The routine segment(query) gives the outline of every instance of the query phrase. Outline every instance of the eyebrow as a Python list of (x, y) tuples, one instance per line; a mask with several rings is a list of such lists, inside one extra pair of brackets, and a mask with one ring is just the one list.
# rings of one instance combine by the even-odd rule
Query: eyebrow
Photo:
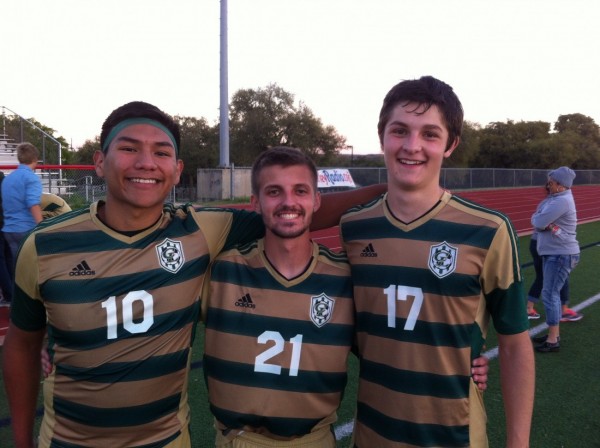
[[(422, 126), (422, 127), (426, 129), (436, 129), (442, 131), (445, 129), (443, 127), (436, 124), (426, 124)], [(400, 121), (396, 120), (388, 122), (388, 126), (395, 125), (397, 125), (406, 127), (410, 127), (407, 123)]]
[[(143, 142), (139, 139), (134, 138), (126, 136), (121, 136), (114, 140), (117, 142), (126, 142), (138, 144), (142, 143)], [(175, 149), (173, 145), (170, 141), (166, 140), (167, 141), (157, 141), (153, 142), (154, 145), (164, 147), (170, 147), (174, 149)]]

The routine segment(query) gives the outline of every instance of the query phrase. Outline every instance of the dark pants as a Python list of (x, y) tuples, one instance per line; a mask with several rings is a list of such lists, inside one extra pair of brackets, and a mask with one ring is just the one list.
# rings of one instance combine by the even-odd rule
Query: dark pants
[(0, 289), (5, 300), (10, 301), (12, 300), (13, 293), (14, 269), (14, 261), (9, 247), (4, 238), (3, 232), (0, 232)]

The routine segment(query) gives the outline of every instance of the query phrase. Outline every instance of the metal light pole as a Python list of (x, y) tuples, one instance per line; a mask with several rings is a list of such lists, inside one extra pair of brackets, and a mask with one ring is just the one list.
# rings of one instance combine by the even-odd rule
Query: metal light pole
[(229, 166), (229, 127), (228, 104), (228, 63), (227, 22), (227, 0), (221, 0), (220, 37), (220, 167), (223, 168)]

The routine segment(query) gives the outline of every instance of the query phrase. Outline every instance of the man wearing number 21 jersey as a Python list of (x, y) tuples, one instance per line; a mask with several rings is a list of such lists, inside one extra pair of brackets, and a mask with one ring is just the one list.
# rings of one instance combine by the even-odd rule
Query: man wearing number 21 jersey
[(204, 365), (211, 410), (216, 419), (216, 446), (231, 447), (301, 446), (307, 448), (336, 447), (331, 428), (346, 384), (346, 364), (353, 340), (354, 311), (349, 266), (345, 258), (310, 240), (309, 227), (313, 213), (320, 207), (320, 195), (317, 190), (317, 174), (314, 164), (302, 151), (287, 147), (275, 147), (262, 153), (255, 162), (252, 171), (252, 202), (254, 209), (262, 215), (266, 229), (265, 238), (219, 255), (211, 267), (209, 292), (203, 295), (206, 330)]

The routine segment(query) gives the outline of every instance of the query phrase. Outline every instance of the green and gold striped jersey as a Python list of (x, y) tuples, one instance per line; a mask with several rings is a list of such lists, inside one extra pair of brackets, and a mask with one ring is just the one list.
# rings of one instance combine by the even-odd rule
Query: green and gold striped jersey
[(445, 192), (438, 204), (422, 217), (408, 224), (397, 220), (389, 210), (384, 196), (368, 204), (349, 210), (341, 220), (341, 233), (351, 266), (357, 315), (356, 326), (360, 365), (360, 375), (355, 442), (357, 447), (487, 447), (485, 424), (486, 417), (481, 394), (470, 377), (471, 361), (480, 355), (487, 333), (490, 315), (499, 334), (516, 334), (528, 329), (518, 256), (517, 238), (508, 217)]
[(96, 202), (90, 208), (60, 216), (38, 227), (25, 241), (18, 258), (15, 296), (11, 319), (22, 330), (38, 330), (47, 325), (49, 349), (54, 366), (53, 373), (44, 381), (44, 415), (41, 427), (40, 447), (189, 447), (188, 429), (189, 417), (187, 390), (192, 341), (200, 312), (199, 298), (203, 279), (210, 262), (220, 251), (257, 238), (263, 234), (262, 219), (257, 215), (241, 211), (165, 206), (162, 216), (155, 225), (130, 237), (114, 231), (98, 220)]
[(212, 265), (207, 303), (203, 303), (206, 328), (204, 367), (209, 394), (210, 407), (217, 420), (217, 428), (225, 437), (233, 437), (242, 431), (259, 433), (271, 438), (285, 440), (303, 436), (333, 423), (347, 380), (347, 358), (353, 342), (354, 311), (349, 267), (345, 255), (336, 254), (313, 242), (313, 258), (303, 274), (293, 279), (286, 279), (273, 268), (264, 254), (263, 239), (249, 245), (221, 254)]

